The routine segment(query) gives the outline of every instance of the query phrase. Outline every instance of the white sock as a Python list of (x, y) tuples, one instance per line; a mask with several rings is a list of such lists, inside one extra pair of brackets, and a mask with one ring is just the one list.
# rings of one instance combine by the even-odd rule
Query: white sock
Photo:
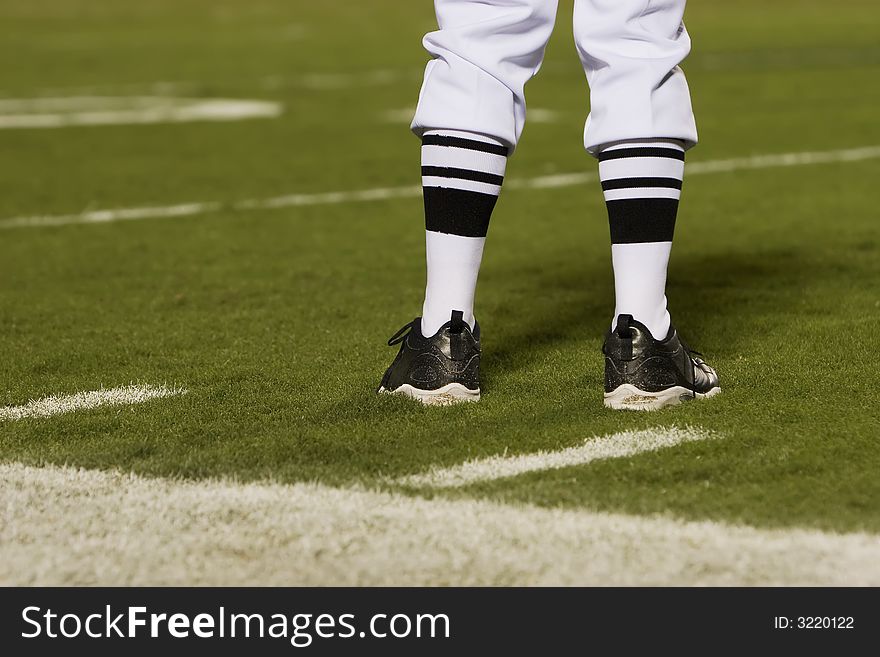
[(614, 275), (616, 300), (612, 328), (616, 326), (617, 317), (623, 314), (628, 314), (638, 321), (644, 324), (656, 339), (664, 339), (668, 333), (671, 320), (668, 312), (665, 291), (668, 263), (672, 245), (672, 241), (626, 244), (612, 244), (612, 260)]
[(449, 321), (453, 310), (462, 311), (464, 320), (473, 330), (475, 323), (473, 307), (477, 279), (490, 217), (501, 188), (508, 149), (500, 142), (486, 136), (454, 131), (430, 131), (423, 134), (422, 157), (422, 175), (426, 222), (427, 284), (422, 316), (422, 335), (433, 336), (441, 326)]
[(612, 241), (612, 261), (614, 272), (616, 301), (612, 327), (616, 326), (618, 315), (628, 314), (645, 325), (654, 337), (661, 340), (668, 334), (670, 322), (665, 291), (667, 273), (684, 169), (684, 148), (679, 141), (655, 139), (619, 142), (604, 148), (598, 155), (600, 176), (608, 210)]
[(462, 310), (463, 320), (473, 329), (475, 324), (474, 311), (474, 302), (476, 285), (485, 242), (485, 237), (467, 237), (430, 231), (426, 231), (427, 281), (425, 297), (422, 314), (422, 334), (426, 336), (434, 335), (441, 326), (449, 321), (452, 310)]

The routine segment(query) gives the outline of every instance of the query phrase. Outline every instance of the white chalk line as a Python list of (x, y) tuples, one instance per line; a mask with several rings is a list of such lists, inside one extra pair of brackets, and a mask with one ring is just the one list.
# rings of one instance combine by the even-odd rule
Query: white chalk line
[[(168, 206), (123, 208), (88, 211), (74, 214), (23, 216), (0, 220), (0, 229), (100, 223), (203, 215), (225, 209), (236, 211), (265, 210), (285, 208), (387, 200), (421, 196), (422, 186), (410, 186), (318, 193), (297, 193), (269, 198), (245, 200), (226, 204), (215, 201), (186, 203)], [(771, 168), (860, 161), (880, 158), (880, 145), (848, 149), (759, 155), (747, 157), (689, 163), (686, 167), (686, 176)], [(544, 189), (565, 187), (595, 182), (599, 179), (595, 173), (575, 172), (504, 181), (506, 189)]]
[(51, 466), (0, 465), (0, 585), (845, 585), (880, 585), (880, 539), (864, 533), (839, 534), (808, 530), (774, 530), (656, 517), (508, 505), (489, 501), (415, 498), (388, 492), (333, 488), (318, 484), (242, 484), (230, 481), (184, 481)]
[[(404, 123), (409, 124), (414, 116), (416, 109), (415, 105), (401, 108), (388, 110), (378, 114), (379, 121), (389, 123)], [(531, 124), (547, 124), (558, 123), (561, 119), (562, 114), (558, 111), (546, 108), (533, 108), (531, 107), (527, 109), (528, 115), (528, 122)]]
[[(319, 484), (241, 483), (215, 480), (192, 482), (53, 466), (39, 467), (0, 463), (0, 585), (10, 585), (564, 585), (880, 585), (880, 539), (868, 534), (838, 534), (807, 530), (768, 530), (717, 523), (511, 505), (479, 500), (418, 499), (396, 493), (334, 488)], [(631, 455), (714, 437), (709, 431), (673, 427), (616, 434), (557, 452), (485, 459), (397, 481), (409, 484), (453, 485)], [(0, 420), (42, 417), (101, 406), (136, 403), (187, 392), (165, 386), (135, 385), (40, 399), (21, 406), (0, 408)]]
[(209, 121), (236, 121), (260, 118), (274, 118), (281, 115), (283, 107), (282, 103), (258, 100), (211, 98), (178, 98), (163, 96), (113, 97), (82, 96), (78, 97), (15, 99), (0, 99), (0, 129), (39, 129), (81, 126), (153, 124)]
[[(222, 84), (230, 84), (237, 87), (244, 83), (251, 84), (255, 83), (257, 88), (269, 91), (276, 91), (288, 88), (312, 91), (344, 91), (352, 89), (384, 86), (404, 80), (419, 80), (424, 69), (412, 69), (377, 69), (358, 72), (343, 73), (325, 72), (308, 72), (297, 75), (281, 74), (271, 74), (255, 78), (224, 80)], [(122, 94), (188, 94), (197, 93), (208, 87), (216, 86), (218, 82), (211, 82), (188, 80), (160, 80), (150, 82), (92, 85), (81, 85), (61, 87), (46, 87), (30, 91), (37, 96), (105, 95), (114, 96)], [(10, 90), (0, 90), (0, 98), (9, 97), (17, 92)]]
[(45, 418), (74, 411), (95, 409), (100, 407), (139, 404), (156, 399), (185, 394), (187, 389), (162, 385), (133, 384), (112, 388), (81, 392), (65, 395), (49, 396), (20, 405), (0, 407), (0, 422), (19, 420), (30, 418)]
[(668, 448), (686, 443), (718, 438), (717, 434), (698, 428), (680, 428), (674, 426), (666, 428), (660, 427), (645, 430), (627, 431), (590, 439), (579, 445), (551, 452), (545, 451), (519, 455), (501, 455), (472, 460), (455, 466), (444, 468), (435, 467), (424, 473), (407, 476), (393, 480), (394, 484), (411, 487), (451, 488), (512, 477), (531, 472), (545, 471), (587, 464), (599, 460), (626, 457)]

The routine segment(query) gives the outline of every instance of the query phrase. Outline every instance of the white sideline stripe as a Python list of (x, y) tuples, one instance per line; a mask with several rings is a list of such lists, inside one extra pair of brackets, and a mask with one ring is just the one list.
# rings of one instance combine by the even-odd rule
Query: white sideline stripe
[[(232, 82), (239, 86), (243, 83), (256, 83), (259, 88), (272, 91), (290, 87), (318, 91), (348, 90), (355, 88), (389, 85), (401, 80), (418, 80), (423, 75), (423, 67), (410, 69), (379, 69), (347, 73), (308, 72), (296, 75), (278, 74), (267, 75), (257, 78), (238, 79)], [(33, 93), (38, 96), (103, 95), (138, 94), (144, 93), (161, 95), (198, 93), (206, 87), (205, 81), (185, 80), (160, 80), (151, 82), (91, 85), (81, 85), (61, 87), (47, 87), (36, 89)], [(8, 90), (0, 90), (0, 98), (5, 98), (20, 91)]]
[(297, 77), (279, 76), (271, 76), (263, 79), (262, 84), (267, 87), (271, 82), (280, 80), (288, 84), (300, 86), (313, 90), (346, 90), (356, 87), (367, 87), (388, 85), (403, 79), (417, 78), (421, 73), (420, 69), (403, 70), (391, 69), (378, 69), (369, 71), (353, 73), (308, 73)]
[[(412, 120), (416, 112), (416, 106), (409, 106), (405, 107), (383, 111), (378, 115), (380, 121), (388, 123), (404, 123), (409, 124)], [(527, 112), (528, 121), (532, 124), (539, 123), (555, 123), (560, 121), (560, 113), (555, 110), (544, 108), (529, 108)]]
[[(348, 73), (327, 73), (315, 72), (296, 75), (276, 74), (253, 78), (230, 80), (238, 85), (243, 82), (251, 83), (255, 82), (259, 88), (272, 91), (289, 87), (306, 89), (312, 91), (346, 91), (353, 88), (383, 86), (402, 80), (417, 80), (422, 76), (424, 68), (411, 69), (378, 69)], [(206, 82), (193, 80), (155, 80), (151, 82), (140, 82), (116, 84), (80, 85), (65, 87), (44, 87), (33, 91), (38, 96), (105, 95), (136, 94), (188, 94), (197, 93), (205, 88)], [(0, 90), (0, 99), (19, 92), (8, 89)]]
[(379, 120), (386, 123), (410, 123), (415, 113), (415, 107), (406, 107), (404, 108), (392, 109), (383, 111), (378, 114)]
[(528, 108), (527, 113), (528, 121), (533, 124), (538, 123), (556, 123), (560, 121), (560, 113), (555, 110), (543, 108)]
[(631, 456), (641, 453), (655, 451), (684, 443), (718, 438), (716, 434), (697, 428), (680, 428), (673, 426), (668, 428), (659, 427), (645, 430), (623, 432), (589, 439), (580, 445), (553, 452), (541, 451), (535, 453), (512, 456), (502, 455), (473, 460), (448, 468), (434, 468), (424, 473), (404, 477), (394, 480), (394, 484), (417, 487), (449, 488), (517, 476), (529, 472), (543, 471), (587, 464), (594, 461)]
[(12, 99), (0, 99), (0, 129), (19, 129), (56, 128), (76, 126), (123, 125), (169, 123), (201, 121), (234, 121), (258, 118), (275, 118), (283, 112), (282, 103), (265, 101), (232, 99), (191, 99), (154, 96), (150, 97), (87, 97)]
[[(24, 216), (0, 220), (0, 228), (33, 227), (99, 223), (119, 221), (202, 215), (226, 207), (233, 210), (258, 210), (385, 200), (416, 197), (422, 194), (421, 186), (398, 187), (308, 194), (299, 193), (269, 198), (245, 200), (225, 205), (219, 202), (195, 202), (163, 207), (144, 207), (100, 210), (61, 215)], [(692, 175), (840, 162), (850, 162), (880, 158), (880, 145), (858, 148), (826, 151), (772, 154), (722, 160), (695, 162), (687, 165), (687, 174)], [(542, 176), (526, 179), (512, 179), (505, 182), (506, 189), (541, 189), (565, 187), (594, 182), (598, 179), (595, 174), (578, 172)]]
[(50, 396), (31, 401), (23, 405), (0, 407), (0, 422), (18, 420), (29, 418), (44, 418), (73, 411), (93, 409), (100, 407), (137, 404), (152, 400), (186, 393), (186, 389), (173, 387), (148, 385), (133, 385), (82, 392), (68, 395)]
[(394, 493), (332, 488), (317, 484), (240, 484), (229, 481), (192, 482), (68, 468), (0, 464), (0, 585), (736, 585), (880, 585), (880, 541), (876, 535), (827, 533), (809, 530), (771, 530), (674, 519), (508, 505), (487, 501), (413, 498)]

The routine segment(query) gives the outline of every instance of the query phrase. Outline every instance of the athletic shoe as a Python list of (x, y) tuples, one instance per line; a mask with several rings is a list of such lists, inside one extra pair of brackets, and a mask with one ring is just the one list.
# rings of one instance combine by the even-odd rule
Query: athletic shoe
[(416, 318), (403, 327), (387, 341), (389, 346), (400, 343), (401, 347), (394, 361), (385, 373), (378, 392), (403, 394), (417, 399), (427, 405), (444, 405), (464, 401), (478, 401), (480, 397), (479, 373), (480, 355), (480, 331), (478, 323), (473, 332), (463, 318), (462, 311), (453, 311), (450, 321), (445, 324), (431, 338), (421, 335), (421, 317)]
[(620, 315), (615, 329), (607, 334), (603, 348), (605, 356), (605, 386), (604, 403), (607, 408), (633, 410), (655, 410), (687, 400), (710, 397), (720, 392), (718, 375), (700, 356), (699, 352), (692, 351), (681, 341), (676, 330), (671, 327), (664, 341), (656, 340), (642, 323), (635, 321), (631, 315)]

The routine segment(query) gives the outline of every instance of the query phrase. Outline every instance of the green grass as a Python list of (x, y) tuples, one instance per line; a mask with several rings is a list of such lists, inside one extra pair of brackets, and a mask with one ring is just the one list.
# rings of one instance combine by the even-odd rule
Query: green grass
[[(876, 354), (880, 352), (880, 250), (876, 197), (880, 160), (694, 176), (686, 181), (668, 292), (675, 323), (722, 373), (721, 397), (645, 416), (602, 409), (600, 340), (613, 306), (607, 228), (599, 187), (505, 192), (494, 215), (478, 296), (478, 315), (484, 328), (484, 399), (479, 405), (433, 410), (371, 392), (394, 353), (383, 340), (419, 310), (424, 281), (420, 199), (249, 212), (226, 211), (196, 218), (0, 231), (0, 404), (136, 381), (185, 385), (189, 395), (145, 404), (0, 425), (0, 459), (196, 477), (364, 482), (482, 455), (560, 448), (606, 432), (675, 424), (705, 426), (726, 439), (473, 487), (454, 494), (775, 526), (880, 531), (880, 412)], [(0, 96), (74, 95), (95, 86), (107, 94), (147, 94), (155, 81), (180, 81), (192, 95), (279, 99), (287, 108), (282, 119), (223, 123), (0, 131), (0, 218), (103, 208), (418, 184), (418, 144), (404, 125), (381, 122), (381, 112), (414, 105), (424, 60), (419, 35), (433, 26), (430, 3), (372, 0), (368, 3), (259, 2), (154, 0), (144, 3), (6, 1), (0, 35)], [(686, 16), (696, 49), (686, 64), (702, 139), (690, 161), (879, 144), (880, 13), (872, 0), (693, 3)], [(571, 3), (564, 1), (544, 71), (529, 87), (530, 104), (560, 112), (560, 123), (530, 125), (508, 170), (510, 178), (595, 169), (580, 145), (588, 98), (568, 27)], [(389, 70), (386, 83), (319, 90), (303, 82), (311, 73), (357, 73)]]

